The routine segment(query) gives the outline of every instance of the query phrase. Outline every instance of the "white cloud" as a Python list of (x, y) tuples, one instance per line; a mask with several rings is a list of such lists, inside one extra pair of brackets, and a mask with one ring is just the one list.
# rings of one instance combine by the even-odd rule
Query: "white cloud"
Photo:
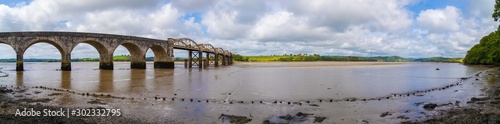
[(180, 0), (172, 0), (172, 5), (179, 9), (179, 10), (187, 12), (198, 12), (203, 11), (209, 8), (218, 1), (216, 0)]
[(442, 9), (432, 9), (421, 11), (416, 19), (419, 24), (423, 27), (429, 30), (434, 31), (455, 31), (459, 29), (460, 27), (458, 23), (461, 20), (460, 11), (459, 9), (453, 6), (446, 6), (446, 8)]
[[(221, 47), (235, 53), (253, 55), (312, 53), (327, 55), (351, 55), (368, 56), (370, 52), (374, 55), (399, 55), (405, 57), (429, 57), (442, 55), (452, 57), (463, 57), (468, 48), (478, 42), (481, 37), (496, 29), (498, 24), (491, 20), (492, 0), (469, 1), (470, 5), (459, 8), (452, 6), (441, 8), (433, 8), (419, 12), (413, 12), (407, 9), (414, 0), (387, 0), (383, 1), (357, 0), (316, 0), (312, 1), (294, 0), (289, 1), (217, 0), (198, 1), (188, 0), (174, 0), (170, 1), (156, 0), (139, 1), (135, 0), (112, 0), (102, 1), (98, 0), (82, 1), (60, 0), (35, 0), (28, 3), (15, 6), (8, 6), (0, 4), (0, 31), (31, 31), (35, 30), (52, 31), (78, 31), (107, 33), (140, 36), (160, 39), (186, 37), (193, 39), (200, 43), (210, 43), (217, 47)], [(93, 55), (97, 53), (84, 46), (74, 50), (74, 56)], [(117, 50), (118, 54), (125, 54), (129, 51), (123, 50)], [(41, 44), (33, 49), (47, 48)], [(0, 52), (9, 51), (0, 46)], [(60, 53), (46, 56), (53, 56), (60, 57)]]
[(491, 14), (493, 13), (494, 9), (495, 1), (493, 0), (468, 0), (468, 3), (470, 3), (470, 10), (466, 12), (468, 12), (472, 14), (470, 15), (475, 16), (481, 18), (486, 18), (491, 19)]
[(245, 37), (247, 31), (250, 27), (250, 25), (246, 25), (240, 24), (239, 23), (235, 21), (237, 14), (237, 12), (232, 11), (214, 10), (206, 13), (203, 17), (202, 24), (204, 24), (207, 28), (207, 33), (208, 33), (213, 37), (225, 39), (236, 39), (240, 38)]
[[(160, 5), (161, 0), (148, 0), (144, 1), (128, 0), (123, 1), (121, 0), (99, 1), (98, 0), (84, 1), (56, 0), (36, 0), (29, 3), (11, 7), (0, 4), (0, 31), (6, 32), (21, 31), (68, 31), (93, 32), (140, 36), (161, 39), (165, 39), (169, 37), (191, 37), (203, 34), (200, 24), (191, 19), (184, 19), (184, 14), (180, 12), (169, 3)], [(45, 44), (32, 46), (34, 50), (44, 48), (51, 48), (51, 45)], [(46, 54), (41, 56), (44, 58), (61, 55)], [(87, 50), (84, 49), (72, 51), (79, 54)], [(26, 56), (31, 57), (31, 55)]]
[(336, 0), (338, 1), (325, 0), (307, 1), (298, 0), (291, 2), (288, 8), (291, 12), (298, 14), (296, 16), (304, 16), (310, 18), (310, 24), (316, 26), (326, 26), (334, 30), (342, 31), (352, 25), (363, 25), (368, 23), (375, 28), (380, 29), (387, 29), (394, 30), (408, 27), (412, 22), (409, 16), (409, 12), (403, 7), (409, 3), (405, 1), (390, 0), (384, 1), (349, 0)]

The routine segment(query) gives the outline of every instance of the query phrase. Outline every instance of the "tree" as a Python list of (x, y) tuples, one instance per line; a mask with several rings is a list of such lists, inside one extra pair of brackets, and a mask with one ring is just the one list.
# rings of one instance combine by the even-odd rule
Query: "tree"
[(494, 11), (492, 15), (492, 16), (494, 20), (495, 21), (499, 21), (500, 15), (500, 0), (495, 0)]
[(243, 56), (239, 54), (233, 54), (233, 56), (232, 54), (233, 60), (238, 61), (244, 61)]
[[(480, 40), (479, 44), (474, 45), (467, 53), (463, 61), (465, 65), (466, 64), (486, 64), (490, 65), (492, 64), (496, 65), (500, 65), (500, 25), (495, 32), (491, 32), (489, 35), (485, 36)], [(500, 0), (495, 0), (494, 11), (492, 15), (492, 17), (495, 21), (499, 21), (500, 17)]]

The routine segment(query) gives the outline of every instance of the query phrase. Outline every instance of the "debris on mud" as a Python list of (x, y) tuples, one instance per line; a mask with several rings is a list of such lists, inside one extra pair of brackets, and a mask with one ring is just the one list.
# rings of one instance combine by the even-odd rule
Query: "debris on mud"
[(88, 103), (93, 104), (99, 104), (103, 105), (107, 104), (101, 101), (103, 100), (97, 99), (93, 99), (90, 101), (88, 101)]
[(9, 93), (14, 92), (12, 89), (8, 89), (4, 87), (0, 87), (0, 93)]
[(385, 112), (381, 114), (380, 117), (385, 117), (389, 115), (391, 115), (393, 114), (389, 112)]
[(430, 104), (426, 104), (422, 107), (426, 110), (431, 111), (435, 109), (438, 105), (433, 103), (428, 103)]
[(55, 96), (62, 95), (62, 93), (50, 93), (52, 94), (48, 94), (48, 96)]
[(401, 115), (396, 118), (400, 119), (404, 119), (405, 120), (410, 119), (410, 118), (404, 115)]
[(231, 115), (221, 114), (219, 118), (220, 119), (223, 121), (224, 124), (224, 121), (229, 120), (229, 123), (243, 124), (248, 123), (253, 120), (250, 118), (244, 117), (246, 116), (241, 116)]
[(325, 117), (315, 117), (314, 122), (315, 123), (321, 123), (327, 118)]
[(309, 104), (310, 106), (319, 107), (319, 105), (317, 104)]
[(314, 123), (321, 123), (328, 118), (320, 116), (312, 116), (315, 115), (311, 113), (307, 113), (299, 112), (294, 115), (288, 114), (280, 116), (273, 116), (263, 122), (264, 124), (279, 123), (301, 123), (305, 122)]

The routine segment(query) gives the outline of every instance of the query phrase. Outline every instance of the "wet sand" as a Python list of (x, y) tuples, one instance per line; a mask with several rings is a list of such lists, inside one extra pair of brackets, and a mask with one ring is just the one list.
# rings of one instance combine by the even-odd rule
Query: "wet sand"
[[(498, 117), (498, 98), (500, 91), (496, 78), (500, 73), (499, 71), (487, 70), (470, 77), (465, 77), (458, 82), (423, 90), (392, 94), (386, 96), (368, 97), (359, 98), (359, 97), (335, 99), (327, 98), (292, 100), (279, 99), (275, 100), (232, 100), (228, 98), (238, 92), (225, 93), (226, 99), (195, 98), (179, 94), (171, 94), (172, 97), (162, 95), (158, 96), (133, 97), (110, 93), (90, 93), (43, 86), (22, 87), (2, 85), (0, 93), (0, 122), (28, 122), (35, 121), (41, 122), (82, 123), (201, 123), (319, 123), (429, 123), (477, 122), (495, 121), (491, 118)], [(15, 110), (25, 107), (39, 109), (56, 108), (119, 108), (124, 110), (124, 115), (120, 117), (75, 117), (65, 118), (43, 117), (14, 117)], [(455, 98), (458, 102), (450, 100), (443, 101), (434, 99), (439, 99), (449, 93), (477, 91), (478, 89), (485, 93), (474, 97), (463, 97)], [(62, 103), (68, 96), (77, 98), (86, 102), (74, 104), (66, 104)], [(339, 65), (346, 64), (350, 65), (397, 64), (393, 63), (361, 62), (363, 63), (335, 63)], [(393, 107), (400, 102), (414, 104), (411, 106), (405, 106)], [(447, 121), (447, 118), (458, 116), (456, 121)], [(169, 113), (182, 113), (187, 115), (174, 116)], [(263, 64), (263, 66), (279, 66), (284, 63), (274, 65)], [(287, 67), (292, 66), (296, 63), (288, 63)], [(470, 116), (470, 120), (459, 120), (465, 118)], [(477, 115), (486, 119), (476, 119)], [(445, 94), (443, 95), (432, 95), (434, 94)], [(332, 63), (323, 63), (327, 65)], [(480, 121), (471, 121), (473, 119)]]
[(408, 64), (412, 62), (352, 62), (344, 61), (346, 62), (340, 61), (315, 61), (313, 62), (236, 62), (236, 63), (244, 66), (261, 67), (309, 67), (328, 66), (358, 66), (377, 65), (393, 65)]

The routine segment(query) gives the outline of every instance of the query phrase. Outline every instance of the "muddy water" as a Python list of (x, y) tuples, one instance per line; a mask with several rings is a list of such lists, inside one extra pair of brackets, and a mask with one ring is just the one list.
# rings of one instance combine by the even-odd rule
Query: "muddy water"
[[(130, 69), (129, 63), (115, 63), (115, 70), (98, 70), (98, 63), (72, 63), (73, 71), (57, 71), (61, 63), (25, 63), (25, 72), (15, 72), (15, 63), (0, 63), (0, 67), (4, 67), (1, 71), (10, 75), (6, 77), (0, 77), (0, 84), (31, 87), (40, 86), (63, 89), (82, 93), (109, 94), (127, 98), (126, 100), (116, 99), (104, 99), (108, 104), (104, 107), (115, 107), (124, 108), (128, 115), (147, 118), (165, 117), (183, 122), (221, 122), (219, 115), (224, 114), (246, 116), (253, 119), (250, 123), (260, 123), (267, 119), (273, 122), (287, 122), (277, 117), (289, 114), (293, 115), (298, 112), (305, 112), (328, 118), (324, 122), (348, 122), (361, 123), (365, 121), (374, 122), (398, 122), (397, 117), (378, 117), (382, 112), (398, 113), (415, 120), (433, 113), (422, 110), (420, 106), (413, 104), (420, 102), (445, 103), (459, 101), (471, 96), (476, 96), (480, 92), (469, 86), (459, 86), (429, 93), (422, 93), (418, 96), (400, 97), (398, 95), (443, 87), (460, 82), (461, 78), (471, 76), (486, 68), (450, 63), (347, 63), (338, 62), (333, 64), (324, 62), (310, 63), (239, 63), (231, 66), (203, 69), (184, 69), (182, 64), (176, 65), (176, 69), (153, 69), (152, 63), (148, 63), (146, 70)], [(78, 95), (66, 94), (52, 103), (60, 105), (78, 105), (86, 102), (89, 98)], [(167, 102), (160, 100), (154, 100), (154, 97), (167, 98)], [(344, 101), (347, 99), (358, 99), (354, 102)], [(309, 119), (295, 121), (313, 122)], [(390, 96), (385, 100), (376, 100)], [(194, 98), (194, 103), (188, 100)], [(251, 104), (260, 102), (264, 104)]]

